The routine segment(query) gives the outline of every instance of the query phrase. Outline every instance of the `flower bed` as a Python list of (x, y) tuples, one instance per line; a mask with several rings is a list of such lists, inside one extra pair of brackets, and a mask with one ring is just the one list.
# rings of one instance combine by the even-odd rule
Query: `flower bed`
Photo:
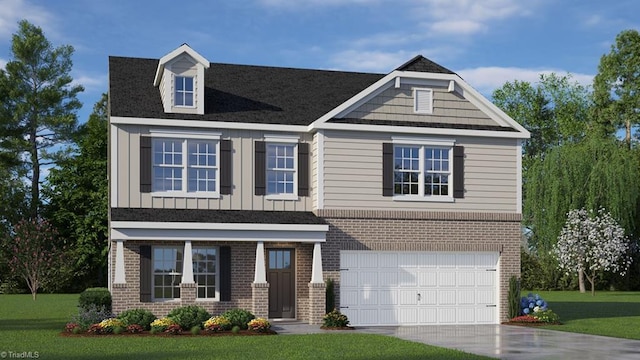
[(530, 326), (550, 325), (561, 324), (559, 320), (559, 316), (549, 309), (546, 301), (541, 298), (538, 294), (529, 293), (527, 297), (522, 297), (520, 303), (521, 306), (520, 315), (511, 319), (503, 324), (513, 325)]

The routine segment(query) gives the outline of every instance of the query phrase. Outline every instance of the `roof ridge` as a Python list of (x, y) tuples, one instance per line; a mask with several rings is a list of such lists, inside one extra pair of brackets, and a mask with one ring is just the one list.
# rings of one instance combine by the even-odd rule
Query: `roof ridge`
[(414, 57), (397, 68), (396, 67), (396, 71), (411, 71), (420, 72), (437, 73), (454, 74), (456, 73), (443, 66), (419, 54)]

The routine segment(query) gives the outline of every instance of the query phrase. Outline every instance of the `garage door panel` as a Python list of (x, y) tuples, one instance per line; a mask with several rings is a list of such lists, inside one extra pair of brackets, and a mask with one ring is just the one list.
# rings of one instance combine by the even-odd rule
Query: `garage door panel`
[(348, 316), (352, 325), (399, 325), (442, 324), (497, 324), (498, 274), (497, 269), (499, 258), (498, 253), (448, 252), (410, 252), (343, 250), (340, 256), (341, 270), (340, 289), (341, 309)]

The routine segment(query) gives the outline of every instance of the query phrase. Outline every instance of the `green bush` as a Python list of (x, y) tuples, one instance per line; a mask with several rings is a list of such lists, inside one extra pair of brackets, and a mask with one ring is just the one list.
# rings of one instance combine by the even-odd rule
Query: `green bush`
[(515, 318), (516, 316), (520, 315), (521, 308), (520, 307), (520, 287), (519, 280), (514, 276), (512, 276), (509, 281), (509, 289), (508, 296), (509, 308), (508, 312), (509, 319)]
[(106, 309), (103, 305), (99, 307), (93, 304), (90, 304), (85, 307), (78, 307), (78, 314), (72, 317), (72, 322), (76, 323), (83, 329), (89, 329), (91, 325), (99, 323), (106, 319), (112, 318), (113, 316), (110, 310)]
[(252, 320), (256, 317), (252, 313), (247, 310), (243, 309), (230, 309), (225, 312), (221, 315), (230, 321), (232, 326), (237, 326), (244, 330), (248, 329), (248, 322)]
[(195, 305), (186, 305), (188, 306), (179, 307), (174, 309), (169, 313), (167, 317), (171, 319), (183, 329), (190, 329), (194, 327), (194, 326), (198, 326), (202, 328), (202, 324), (211, 317), (210, 313), (206, 311), (203, 307)]
[(106, 310), (111, 311), (112, 309), (112, 301), (111, 294), (107, 288), (88, 288), (80, 294), (79, 301), (79, 306), (82, 308), (88, 309), (92, 304), (99, 308), (103, 306)]
[(121, 313), (116, 317), (121, 320), (122, 320), (125, 326), (134, 325), (134, 324), (139, 325), (145, 330), (150, 330), (150, 324), (158, 318), (152, 313), (148, 310), (140, 308), (126, 310)]
[(335, 309), (323, 316), (323, 326), (333, 328), (343, 328), (348, 326), (349, 322), (347, 315), (342, 314), (339, 310)]
[(330, 278), (326, 280), (326, 313), (328, 313), (332, 311), (335, 307), (335, 291), (334, 280)]

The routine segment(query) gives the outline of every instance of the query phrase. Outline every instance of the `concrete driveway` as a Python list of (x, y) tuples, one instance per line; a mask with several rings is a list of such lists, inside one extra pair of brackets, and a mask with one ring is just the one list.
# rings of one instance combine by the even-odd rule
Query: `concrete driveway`
[[(629, 340), (599, 336), (580, 334), (526, 327), (503, 325), (453, 325), (449, 326), (417, 326), (395, 327), (357, 327), (356, 332), (378, 334), (397, 337), (406, 340), (438, 346), (496, 358), (520, 360), (529, 359), (578, 359), (582, 360), (619, 359), (640, 359), (640, 340)], [(326, 332), (335, 333), (335, 331), (322, 331), (319, 327), (298, 323), (280, 324), (274, 323), (274, 330), (281, 334), (321, 333)]]

